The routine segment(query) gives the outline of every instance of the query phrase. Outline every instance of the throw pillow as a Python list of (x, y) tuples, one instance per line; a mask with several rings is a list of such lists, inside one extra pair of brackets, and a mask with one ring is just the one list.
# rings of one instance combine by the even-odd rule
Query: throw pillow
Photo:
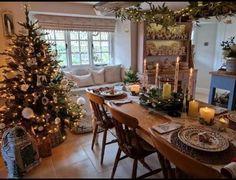
[(73, 75), (69, 72), (65, 72), (64, 70), (65, 77), (70, 80), (73, 80)]
[(94, 81), (93, 80), (92, 75), (90, 72), (89, 74), (81, 76), (73, 75), (73, 79), (77, 84), (79, 87), (82, 87), (94, 85)]
[(90, 74), (89, 73), (89, 69), (73, 69), (71, 72), (71, 74), (81, 76)]
[(92, 75), (94, 83), (97, 85), (102, 84), (104, 84), (104, 69), (100, 69), (102, 70), (91, 70)]
[(105, 69), (105, 82), (111, 83), (120, 82), (121, 82), (121, 65), (115, 65), (113, 66), (107, 66), (103, 69)]

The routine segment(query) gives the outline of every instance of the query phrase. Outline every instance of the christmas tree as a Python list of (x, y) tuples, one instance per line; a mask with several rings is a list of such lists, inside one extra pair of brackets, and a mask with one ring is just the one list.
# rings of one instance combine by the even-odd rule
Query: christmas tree
[(22, 26), (23, 32), (13, 35), (10, 40), (10, 49), (9, 49), (0, 54), (7, 58), (7, 64), (0, 68), (4, 68), (4, 79), (0, 88), (2, 96), (6, 99), (5, 106), (6, 108), (1, 112), (0, 127), (0, 132), (9, 127), (19, 124), (24, 126), (30, 133), (40, 137), (43, 137), (50, 133), (52, 125), (57, 126), (61, 131), (65, 139), (65, 134), (66, 120), (71, 122), (78, 125), (78, 124), (85, 112), (82, 108), (83, 104), (77, 104), (73, 102), (69, 92), (73, 86), (72, 82), (65, 78), (64, 74), (60, 67), (56, 54), (52, 49), (52, 45), (43, 38), (47, 34), (40, 32), (38, 21), (32, 22), (29, 18), (28, 6), (24, 5), (25, 10), (26, 22), (22, 23), (18, 23)]

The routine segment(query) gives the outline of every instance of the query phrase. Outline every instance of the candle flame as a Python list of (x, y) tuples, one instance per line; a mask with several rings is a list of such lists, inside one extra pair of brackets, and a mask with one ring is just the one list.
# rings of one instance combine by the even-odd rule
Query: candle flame
[(180, 59), (179, 55), (177, 58), (177, 63), (179, 63)]

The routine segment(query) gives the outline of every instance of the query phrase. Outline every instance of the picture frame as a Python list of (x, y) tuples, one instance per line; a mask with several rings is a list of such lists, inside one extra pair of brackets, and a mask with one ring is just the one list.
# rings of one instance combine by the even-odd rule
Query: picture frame
[(14, 32), (15, 32), (14, 25), (13, 13), (10, 11), (4, 11), (2, 14), (3, 30), (4, 35), (9, 37), (13, 36)]

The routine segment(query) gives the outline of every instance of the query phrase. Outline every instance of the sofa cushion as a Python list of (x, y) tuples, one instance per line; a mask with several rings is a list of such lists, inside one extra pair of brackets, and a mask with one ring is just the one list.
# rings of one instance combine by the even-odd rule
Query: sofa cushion
[(70, 80), (73, 80), (73, 75), (69, 72), (64, 71), (65, 77)]
[(106, 66), (104, 67), (105, 73), (104, 72), (105, 76), (105, 81), (106, 83), (110, 83), (121, 82), (121, 65), (115, 65), (113, 66)]
[(82, 87), (94, 85), (94, 81), (93, 80), (92, 75), (90, 72), (89, 74), (80, 76), (76, 75), (73, 75), (73, 79), (77, 84), (79, 87)]
[(70, 73), (74, 75), (76, 75), (80, 76), (87, 75), (91, 72), (90, 71), (89, 69), (73, 69)]
[(91, 70), (92, 75), (94, 83), (97, 85), (102, 84), (104, 84), (104, 69), (103, 68), (99, 70)]

